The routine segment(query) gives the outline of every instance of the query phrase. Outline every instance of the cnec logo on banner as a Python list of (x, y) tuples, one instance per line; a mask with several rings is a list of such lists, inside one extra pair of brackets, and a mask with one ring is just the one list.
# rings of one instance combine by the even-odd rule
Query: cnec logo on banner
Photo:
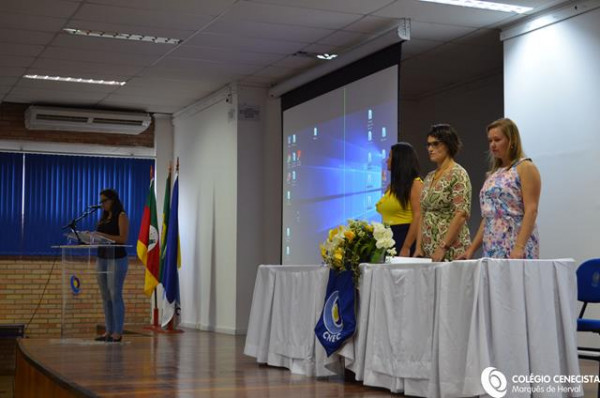
[(329, 297), (324, 305), (323, 318), (324, 325), (327, 330), (321, 335), (326, 341), (334, 342), (340, 339), (340, 335), (343, 330), (343, 322), (340, 315), (339, 304), (339, 291), (335, 290)]
[(317, 338), (325, 350), (328, 356), (330, 356), (342, 347), (345, 341), (353, 335), (356, 327), (355, 300), (355, 293), (352, 272), (347, 270), (339, 273), (333, 270), (330, 270), (326, 293), (323, 307), (321, 315), (314, 330)]

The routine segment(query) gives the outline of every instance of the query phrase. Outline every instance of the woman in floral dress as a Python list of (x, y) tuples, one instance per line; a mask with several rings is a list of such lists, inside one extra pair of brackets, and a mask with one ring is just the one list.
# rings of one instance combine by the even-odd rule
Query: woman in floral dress
[(421, 219), (415, 256), (428, 257), (435, 261), (451, 261), (464, 254), (470, 243), (470, 234), (466, 222), (470, 214), (472, 188), (469, 176), (464, 168), (453, 160), (462, 145), (454, 128), (447, 124), (439, 124), (433, 126), (427, 137), (427, 149), (431, 161), (437, 164), (437, 169), (429, 173), (425, 179), (421, 196)]
[(491, 159), (491, 169), (480, 193), (480, 200), (482, 219), (477, 235), (463, 257), (472, 258), (475, 251), (481, 246), (483, 257), (502, 258), (516, 258), (535, 259), (539, 258), (539, 239), (536, 224), (536, 220), (541, 188), (541, 178), (538, 170), (531, 160), (524, 155), (518, 129), (514, 122), (509, 119), (499, 119), (487, 127)]

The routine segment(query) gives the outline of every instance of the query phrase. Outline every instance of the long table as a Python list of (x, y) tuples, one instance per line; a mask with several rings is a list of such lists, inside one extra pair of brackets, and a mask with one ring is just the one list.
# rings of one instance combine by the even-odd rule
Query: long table
[[(471, 397), (485, 394), (481, 379), (482, 371), (489, 367), (498, 368), (510, 381), (513, 375), (579, 375), (576, 334), (576, 284), (575, 265), (572, 260), (514, 260), (482, 259), (447, 263), (411, 264), (361, 264), (356, 334), (337, 353), (328, 358), (314, 334), (314, 328), (321, 313), (329, 272), (328, 268), (320, 266), (295, 266), (263, 265), (258, 268), (244, 354), (257, 358), (257, 362), (290, 369), (293, 373), (319, 377), (335, 375), (348, 368), (366, 385), (380, 387), (413, 396), (432, 397)], [(564, 390), (544, 391), (543, 397), (583, 396), (583, 391), (578, 383), (563, 384)], [(527, 386), (533, 389), (547, 386), (528, 380)]]

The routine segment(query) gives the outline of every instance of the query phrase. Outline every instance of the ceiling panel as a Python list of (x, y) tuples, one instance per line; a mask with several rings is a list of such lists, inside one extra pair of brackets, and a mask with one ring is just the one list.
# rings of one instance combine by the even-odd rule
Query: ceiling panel
[[(5, 101), (12, 102), (22, 102), (23, 99), (27, 99), (31, 102), (51, 102), (63, 100), (74, 104), (80, 101), (88, 103), (98, 102), (107, 95), (104, 93), (84, 91), (73, 91), (51, 90), (41, 90), (26, 88), (14, 88), (11, 92), (5, 99)], [(22, 100), (17, 101), (17, 98)]]
[(0, 67), (27, 67), (34, 61), (35, 57), (12, 56), (0, 56)]
[(160, 45), (151, 43), (126, 40), (105, 39), (101, 38), (76, 36), (64, 33), (58, 35), (54, 41), (52, 41), (52, 46), (75, 48), (86, 50), (92, 49), (96, 51), (113, 52), (120, 53), (135, 54), (152, 55), (161, 56), (172, 50), (174, 46), (168, 45)]
[(0, 76), (4, 78), (21, 77), (26, 72), (27, 68), (23, 67), (6, 67), (0, 66)]
[(264, 77), (268, 77), (274, 79), (275, 82), (278, 82), (286, 78), (298, 73), (300, 71), (297, 69), (278, 66), (277, 67), (273, 66), (269, 66), (253, 74), (253, 76)]
[(236, 51), (234, 52), (230, 50), (183, 45), (177, 48), (171, 55), (177, 57), (197, 59), (218, 62), (239, 62), (256, 65), (268, 65), (281, 59), (283, 57), (278, 54), (271, 54), (255, 52)]
[(275, 66), (280, 66), (290, 68), (299, 69), (303, 69), (308, 68), (315, 65), (319, 63), (319, 61), (313, 57), (295, 56), (288, 56), (278, 61), (273, 64)]
[(235, 4), (227, 14), (227, 18), (237, 21), (255, 21), (272, 23), (277, 24), (283, 24), (331, 29), (339, 29), (360, 19), (361, 15), (342, 12), (335, 12), (270, 4), (257, 3), (245, 1), (242, 1)]
[(210, 80), (204, 81), (194, 80), (190, 81), (186, 81), (174, 79), (143, 77), (135, 77), (128, 81), (127, 84), (120, 89), (128, 89), (145, 88), (150, 87), (157, 90), (171, 90), (192, 91), (199, 92), (214, 91), (214, 84)]
[(67, 18), (46, 17), (42, 16), (4, 12), (0, 12), (0, 27), (7, 29), (34, 30), (38, 31), (55, 32), (61, 29), (67, 21)]
[(473, 28), (460, 26), (425, 22), (413, 21), (411, 23), (411, 38), (447, 42), (465, 35), (473, 31)]
[(31, 65), (31, 69), (46, 71), (44, 74), (50, 74), (65, 75), (73, 77), (87, 77), (91, 74), (98, 76), (106, 76), (111, 75), (116, 76), (129, 77), (136, 74), (140, 70), (140, 66), (124, 65), (120, 65), (112, 63), (99, 63), (43, 58), (39, 58)]
[(100, 101), (97, 105), (103, 108), (112, 109), (122, 109), (125, 111), (140, 111), (154, 113), (160, 113), (171, 114), (177, 112), (183, 108), (180, 106), (175, 106), (167, 104), (155, 105), (149, 105), (137, 102), (133, 103), (129, 101), (120, 101), (115, 99), (108, 101)]
[(310, 43), (318, 40), (334, 32), (334, 30), (328, 29), (290, 25), (250, 21), (243, 21), (229, 18), (225, 18), (212, 24), (205, 31), (220, 34), (228, 34), (238, 36), (269, 39), (274, 37), (283, 40), (292, 38), (295, 41)]
[[(4, 76), (0, 76), (0, 85), (5, 86), (11, 86), (19, 80), (19, 77), (17, 76), (10, 77)], [(1, 73), (1, 68), (0, 71)]]
[(76, 11), (80, 4), (78, 2), (61, 0), (46, 0), (42, 1), (34, 0), (2, 0), (0, 3), (0, 12), (13, 12), (24, 13), (30, 15), (68, 18)]
[(226, 49), (231, 51), (242, 50), (258, 50), (271, 53), (285, 55), (292, 54), (300, 50), (307, 45), (304, 42), (254, 38), (221, 34), (207, 33), (200, 33), (186, 42), (186, 44), (205, 47), (220, 48)]
[(356, 44), (368, 38), (368, 35), (360, 33), (354, 32), (338, 31), (322, 39), (318, 43), (320, 44), (333, 45), (337, 47), (348, 47)]
[(93, 4), (84, 4), (75, 15), (73, 19), (113, 23), (126, 25), (149, 26), (153, 26), (167, 28), (176, 26), (177, 28), (185, 30), (194, 30), (198, 29), (210, 21), (213, 17), (183, 12), (177, 12), (171, 10), (167, 12), (161, 11), (99, 5)]
[(165, 59), (155, 66), (154, 68), (159, 69), (161, 68), (179, 70), (196, 71), (200, 73), (221, 73), (225, 74), (229, 73), (238, 74), (247, 74), (259, 68), (255, 65), (238, 63), (222, 63), (184, 58), (170, 57)]
[(78, 61), (92, 63), (106, 63), (109, 59), (111, 64), (120, 65), (128, 65), (141, 67), (150, 65), (161, 57), (158, 55), (148, 55), (132, 54), (123, 52), (122, 53), (92, 50), (77, 49), (49, 46), (39, 57), (44, 58), (61, 60)]
[(398, 20), (394, 18), (388, 18), (376, 16), (369, 15), (364, 17), (349, 25), (343, 28), (346, 31), (350, 31), (368, 34), (378, 33), (390, 29), (398, 24)]
[[(367, 1), (363, 0), (294, 0), (292, 4), (296, 7), (317, 9), (318, 10), (341, 11), (358, 14), (369, 14), (385, 6), (394, 2), (396, 0), (371, 0)], [(250, 0), (259, 3), (266, 3), (284, 5), (288, 5), (292, 2), (288, 0)]]
[(170, 98), (167, 102), (166, 98), (159, 96), (138, 96), (124, 95), (117, 93), (108, 95), (103, 101), (104, 102), (133, 103), (138, 102), (145, 105), (164, 105), (167, 103), (171, 106), (183, 107), (187, 105), (195, 100), (200, 99), (200, 97), (190, 96), (187, 98), (180, 97), (176, 98)]
[(39, 45), (29, 45), (8, 43), (4, 43), (0, 42), (0, 56), (29, 56), (34, 57), (41, 53), (45, 46)]
[(118, 89), (110, 98), (130, 99), (134, 98), (138, 101), (146, 103), (150, 99), (154, 99), (159, 101), (163, 104), (165, 103), (174, 104), (174, 103), (186, 105), (214, 91), (215, 87), (210, 91), (188, 90), (176, 89), (172, 87), (161, 88), (150, 86), (140, 87), (142, 86), (130, 86), (126, 85)]
[(124, 6), (139, 9), (166, 11), (173, 11), (198, 14), (207, 15), (217, 15), (223, 12), (235, 2), (235, 0), (178, 0), (174, 1), (156, 0), (128, 0), (125, 2), (122, 0), (89, 0), (90, 3), (109, 5), (122, 7)]
[(54, 33), (47, 32), (31, 31), (16, 29), (7, 29), (2, 27), (0, 30), (0, 41), (6, 43), (29, 44), (37, 44), (44, 45), (50, 42), (54, 36)]

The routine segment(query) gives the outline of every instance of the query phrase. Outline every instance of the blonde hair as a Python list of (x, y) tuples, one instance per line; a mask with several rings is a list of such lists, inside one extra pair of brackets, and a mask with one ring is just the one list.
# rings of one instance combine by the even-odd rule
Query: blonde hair
[[(509, 161), (508, 169), (517, 161), (525, 157), (518, 128), (512, 120), (507, 118), (502, 118), (493, 122), (487, 126), (487, 134), (491, 129), (498, 128), (508, 140), (509, 147), (508, 148)], [(502, 167), (502, 161), (496, 158), (490, 153), (489, 157), (490, 167), (489, 173), (492, 173)]]

